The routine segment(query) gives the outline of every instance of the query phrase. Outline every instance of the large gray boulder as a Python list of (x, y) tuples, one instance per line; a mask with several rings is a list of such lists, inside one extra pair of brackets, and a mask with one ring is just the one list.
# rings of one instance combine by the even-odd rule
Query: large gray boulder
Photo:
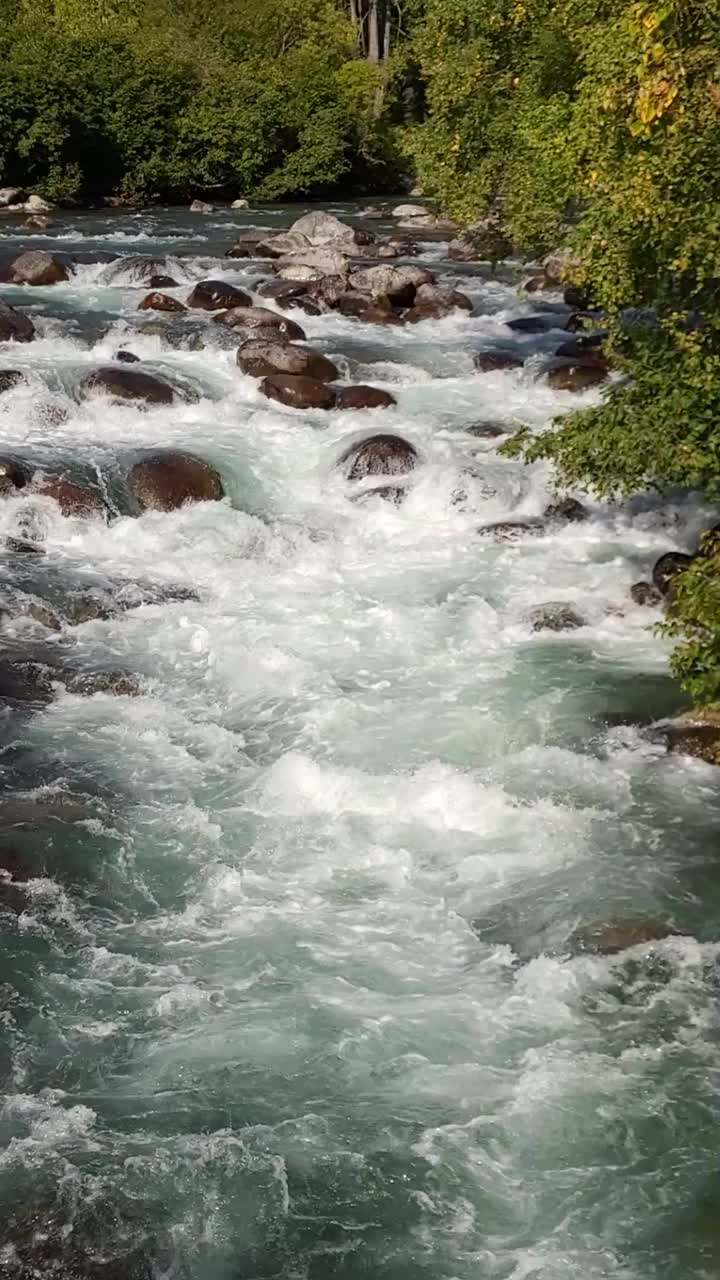
[(0, 278), (8, 282), (33, 286), (47, 286), (68, 280), (70, 272), (66, 262), (58, 255), (49, 253), (43, 250), (32, 250), (20, 254), (12, 260), (3, 265)]
[(412, 306), (418, 289), (424, 284), (433, 284), (435, 280), (433, 273), (423, 268), (412, 266), (377, 265), (354, 272), (350, 278), (350, 286), (355, 291), (369, 294), (374, 297), (384, 296), (390, 299), (394, 306)]
[(304, 330), (294, 321), (267, 308), (255, 306), (234, 308), (216, 314), (213, 318), (213, 322), (233, 329), (241, 335), (273, 340), (283, 339), (287, 341), (303, 340), (305, 336)]
[(349, 255), (336, 247), (321, 249), (308, 249), (284, 256), (277, 260), (276, 267), (277, 276), (282, 280), (293, 281), (315, 281), (330, 276), (342, 276), (348, 271)]

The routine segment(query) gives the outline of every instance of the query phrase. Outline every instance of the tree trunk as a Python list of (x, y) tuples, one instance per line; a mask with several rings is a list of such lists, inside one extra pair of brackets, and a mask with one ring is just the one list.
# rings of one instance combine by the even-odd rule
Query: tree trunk
[(368, 59), (371, 63), (379, 64), (381, 59), (380, 32), (380, 27), (379, 0), (369, 0), (368, 11), (368, 29), (367, 52)]

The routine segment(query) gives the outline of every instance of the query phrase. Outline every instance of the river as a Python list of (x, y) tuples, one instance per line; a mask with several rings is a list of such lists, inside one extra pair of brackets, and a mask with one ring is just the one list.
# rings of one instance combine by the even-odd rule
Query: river
[[(654, 611), (634, 604), (628, 590), (665, 550), (692, 548), (709, 515), (692, 499), (588, 505), (590, 517), (511, 544), (477, 536), (480, 524), (539, 515), (553, 495), (549, 473), (499, 456), (496, 440), (467, 430), (482, 421), (542, 429), (556, 413), (597, 398), (549, 390), (532, 359), (521, 371), (476, 373), (472, 353), (493, 344), (533, 353), (552, 350), (562, 335), (512, 335), (505, 321), (555, 304), (519, 295), (520, 270), (453, 265), (441, 243), (426, 243), (420, 260), (468, 292), (475, 312), (396, 329), (297, 313), (311, 344), (338, 361), (345, 377), (391, 390), (396, 409), (304, 414), (267, 401), (234, 363), (237, 344), (199, 312), (204, 350), (183, 350), (138, 329), (141, 288), (102, 261), (81, 265), (66, 284), (0, 290), (36, 320), (36, 341), (0, 348), (0, 366), (27, 371), (29, 380), (0, 395), (0, 449), (50, 470), (70, 466), (112, 488), (143, 449), (178, 446), (209, 460), (223, 475), (226, 501), (103, 521), (63, 517), (54, 503), (21, 496), (0, 502), (0, 535), (16, 534), (21, 513), (40, 524), (46, 555), (2, 555), (3, 591), (52, 603), (75, 590), (113, 593), (118, 582), (152, 584), (147, 604), (42, 637), (35, 624), (11, 622), (6, 643), (56, 646), (82, 666), (129, 669), (142, 679), (142, 697), (59, 695), (39, 713), (2, 712), (2, 839), (33, 867), (19, 899), (1, 900), (0, 1271), (2, 1275), (242, 1280), (715, 1280), (720, 1272), (717, 1163), (720, 1050), (716, 769), (666, 753), (641, 726), (681, 706)], [(180, 298), (208, 275), (256, 290), (259, 264), (222, 257), (240, 227), (284, 228), (303, 211), (295, 207), (196, 216), (180, 210), (56, 214), (46, 235), (0, 226), (0, 245), (168, 256)], [(339, 458), (347, 443), (381, 430), (405, 434), (421, 455), (404, 503), (351, 502)], [(78, 380), (122, 347), (185, 392), (186, 402), (145, 409), (75, 396)], [(576, 950), (574, 932), (595, 922), (631, 918), (668, 920), (679, 935), (610, 957)], [(528, 612), (547, 601), (570, 602), (586, 623), (573, 632), (532, 631)], [(42, 803), (59, 791), (81, 798), (65, 813)]]

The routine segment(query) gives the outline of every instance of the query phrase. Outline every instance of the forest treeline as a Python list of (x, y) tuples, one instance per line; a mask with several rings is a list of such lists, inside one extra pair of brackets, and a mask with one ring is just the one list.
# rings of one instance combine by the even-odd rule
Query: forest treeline
[[(610, 351), (625, 380), (614, 383), (599, 408), (567, 416), (540, 440), (513, 442), (528, 458), (552, 458), (561, 481), (613, 497), (647, 489), (696, 489), (720, 501), (720, 0), (211, 0), (0, 0), (0, 166), (3, 180), (60, 201), (114, 195), (177, 200), (217, 190), (263, 200), (397, 189), (402, 181), (417, 181), (442, 209), (466, 224), (494, 207), (516, 252), (535, 256), (560, 245), (569, 246), (568, 275), (611, 320)], [(720, 539), (711, 538), (676, 585), (665, 625), (677, 638), (674, 665), (696, 702), (720, 705)], [(621, 320), (627, 308), (652, 308), (648, 323), (628, 328)]]

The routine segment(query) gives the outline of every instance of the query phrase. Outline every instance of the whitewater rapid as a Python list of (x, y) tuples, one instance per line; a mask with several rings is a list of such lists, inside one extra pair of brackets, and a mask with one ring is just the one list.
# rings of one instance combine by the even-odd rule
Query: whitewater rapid
[[(67, 629), (55, 639), (81, 666), (130, 669), (144, 682), (141, 698), (61, 695), (37, 715), (2, 717), (3, 797), (38, 799), (64, 789), (87, 799), (77, 818), (18, 823), (0, 812), (0, 841), (28, 851), (36, 868), (19, 909), (0, 903), (1, 1218), (51, 1224), (73, 1256), (121, 1266), (123, 1276), (313, 1280), (713, 1280), (719, 1273), (717, 1161), (720, 1030), (715, 852), (720, 799), (716, 770), (665, 753), (637, 727), (681, 706), (653, 611), (634, 605), (628, 590), (665, 550), (692, 548), (709, 515), (694, 498), (606, 506), (581, 495), (590, 518), (515, 544), (478, 537), (484, 523), (540, 515), (553, 495), (551, 474), (499, 456), (496, 441), (467, 430), (482, 421), (543, 430), (555, 414), (597, 399), (549, 390), (532, 359), (520, 372), (475, 373), (472, 353), (493, 344), (543, 355), (563, 334), (512, 336), (504, 322), (537, 308), (518, 292), (519, 270), (459, 269), (432, 243), (422, 258), (470, 295), (476, 312), (394, 330), (331, 315), (298, 316), (311, 344), (334, 358), (344, 377), (392, 390), (395, 409), (304, 414), (267, 401), (235, 365), (236, 338), (197, 315), (204, 350), (182, 350), (138, 329), (141, 288), (113, 263), (83, 264), (69, 282), (44, 289), (2, 287), (3, 300), (28, 308), (40, 332), (33, 344), (0, 347), (0, 368), (26, 369), (30, 381), (0, 395), (0, 452), (99, 477), (111, 505), (118, 479), (144, 449), (181, 446), (220, 470), (227, 499), (108, 523), (66, 517), (37, 495), (0, 500), (0, 535), (15, 534), (24, 512), (43, 533), (46, 557), (2, 556), (3, 590), (50, 601), (70, 590), (113, 593), (119, 580), (182, 589), (181, 595)], [(3, 223), (1, 244), (169, 255), (179, 297), (208, 275), (257, 290), (257, 264), (223, 258), (238, 225), (288, 226), (297, 209), (199, 219), (182, 213), (68, 215), (55, 234), (23, 237)], [(380, 430), (406, 435), (421, 455), (404, 503), (352, 502), (338, 459), (348, 444)], [(149, 410), (74, 397), (79, 378), (125, 347), (189, 398)], [(569, 939), (583, 924), (623, 917), (668, 919), (682, 936), (612, 958), (574, 953)], [(572, 633), (533, 632), (528, 612), (549, 600), (575, 604), (588, 623)], [(0, 1265), (12, 1276), (18, 1256), (0, 1228)], [(9, 624), (12, 642), (38, 640), (27, 620)]]

